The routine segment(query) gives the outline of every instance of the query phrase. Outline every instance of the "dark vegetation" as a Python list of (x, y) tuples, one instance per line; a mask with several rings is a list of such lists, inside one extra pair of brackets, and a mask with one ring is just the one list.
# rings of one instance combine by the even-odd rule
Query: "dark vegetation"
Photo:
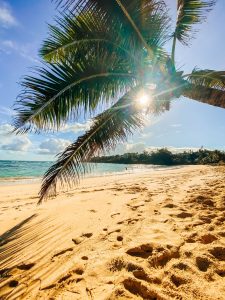
[(104, 156), (98, 157), (94, 157), (90, 162), (101, 163), (107, 163), (130, 164), (144, 164), (165, 165), (187, 165), (210, 164), (225, 164), (225, 151), (213, 150), (200, 149), (197, 151), (187, 151), (180, 153), (173, 153), (166, 148), (162, 148), (152, 152), (145, 151), (141, 154), (137, 153), (126, 153), (122, 155)]

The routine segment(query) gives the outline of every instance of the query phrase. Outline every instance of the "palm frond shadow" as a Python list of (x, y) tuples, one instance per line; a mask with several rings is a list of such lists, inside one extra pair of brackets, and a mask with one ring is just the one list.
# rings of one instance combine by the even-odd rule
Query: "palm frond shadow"
[(54, 218), (48, 217), (41, 218), (38, 214), (33, 214), (12, 228), (1, 235), (0, 256), (0, 299), (19, 299), (32, 291), (37, 293), (41, 290), (48, 279), (56, 270), (61, 268), (61, 264), (58, 260), (50, 264), (52, 252), (54, 254), (55, 249), (65, 243), (68, 238), (69, 230), (66, 225), (54, 220)]
[[(36, 214), (34, 214), (29, 217), (25, 219), (10, 229), (3, 233), (0, 237), (0, 247), (1, 247), (8, 243), (13, 237), (15, 233), (16, 232), (17, 232), (26, 224), (32, 220), (38, 215)], [(1, 254), (1, 250), (0, 252)]]

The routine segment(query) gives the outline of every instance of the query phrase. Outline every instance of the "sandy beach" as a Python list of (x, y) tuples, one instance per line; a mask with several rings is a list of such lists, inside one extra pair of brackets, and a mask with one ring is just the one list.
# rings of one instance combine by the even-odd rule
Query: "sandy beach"
[(195, 166), (188, 166), (173, 169), (135, 174), (88, 178), (72, 191), (62, 193), (42, 205), (37, 206), (37, 195), (40, 183), (0, 185), (0, 299), (92, 299), (96, 300), (133, 299), (165, 300), (174, 299), (202, 299), (206, 300), (225, 299), (225, 167)]

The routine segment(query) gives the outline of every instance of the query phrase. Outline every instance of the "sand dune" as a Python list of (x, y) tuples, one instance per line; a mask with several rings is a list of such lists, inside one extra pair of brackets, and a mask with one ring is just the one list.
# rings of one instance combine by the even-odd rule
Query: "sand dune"
[(58, 195), (55, 200), (51, 200), (40, 206), (36, 206), (39, 184), (4, 186), (0, 186), (1, 195), (0, 208), (0, 299), (105, 299), (109, 300), (120, 299), (143, 299), (156, 300), (183, 299), (187, 300), (196, 299), (208, 300), (225, 299), (225, 167), (206, 167), (192, 166), (171, 170), (150, 172), (141, 174), (119, 175), (85, 179), (79, 187), (72, 191)]

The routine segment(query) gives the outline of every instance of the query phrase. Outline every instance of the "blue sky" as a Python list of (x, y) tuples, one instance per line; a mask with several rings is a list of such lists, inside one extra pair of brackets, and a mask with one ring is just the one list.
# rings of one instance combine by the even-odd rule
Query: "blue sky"
[[(23, 76), (30, 72), (30, 68), (39, 64), (38, 50), (43, 40), (47, 35), (47, 23), (51, 23), (56, 12), (54, 3), (49, 0), (40, 0), (36, 1), (26, 0), (0, 0), (0, 119), (0, 159), (37, 160), (48, 160), (53, 159), (55, 154), (61, 151), (90, 125), (90, 121), (71, 124), (58, 133), (36, 135), (16, 136), (6, 135), (11, 128), (12, 105), (20, 91), (19, 82)], [(151, 117), (145, 128), (128, 139), (127, 144), (119, 145), (117, 152), (123, 152), (142, 151), (147, 148), (161, 147), (182, 148), (198, 148), (202, 146), (206, 148), (225, 150), (225, 110), (191, 101), (183, 98), (173, 103), (171, 110), (158, 117)], [(176, 59), (179, 66), (187, 72), (191, 71), (194, 67), (223, 70), (225, 69), (225, 35), (224, 31), (225, 9), (225, 1), (218, 0), (215, 8), (209, 15), (207, 22), (200, 26), (201, 31), (197, 35), (197, 39), (193, 40), (192, 46), (186, 48), (179, 45), (177, 49)], [(170, 4), (175, 1), (166, 1)]]

